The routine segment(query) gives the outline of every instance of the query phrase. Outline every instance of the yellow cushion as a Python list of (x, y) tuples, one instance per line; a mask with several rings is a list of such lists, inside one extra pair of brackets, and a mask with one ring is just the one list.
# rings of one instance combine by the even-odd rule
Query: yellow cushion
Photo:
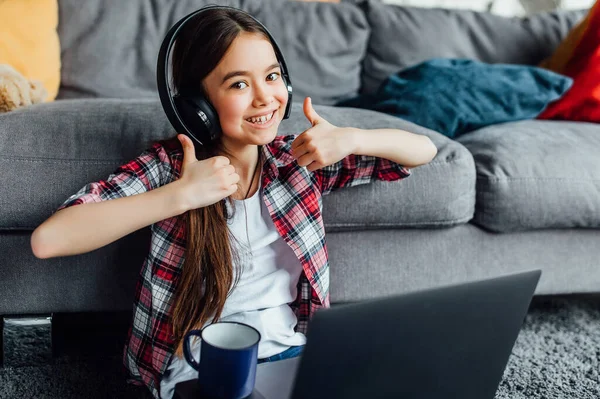
[(58, 92), (60, 81), (60, 45), (57, 31), (58, 17), (58, 7), (57, 0), (0, 0), (0, 64), (9, 64), (27, 78), (41, 81), (48, 92), (47, 102), (54, 100)]

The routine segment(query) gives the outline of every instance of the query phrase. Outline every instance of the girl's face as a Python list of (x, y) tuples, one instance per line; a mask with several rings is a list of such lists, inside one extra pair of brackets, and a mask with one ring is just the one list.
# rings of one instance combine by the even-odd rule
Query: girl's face
[(264, 145), (269, 143), (275, 138), (279, 124), (283, 118), (288, 98), (287, 89), (282, 78), (280, 68), (273, 48), (269, 40), (259, 34), (242, 32), (234, 41), (215, 69), (202, 81), (208, 97), (218, 114), (223, 133), (222, 140), (225, 147), (234, 151), (249, 145)]

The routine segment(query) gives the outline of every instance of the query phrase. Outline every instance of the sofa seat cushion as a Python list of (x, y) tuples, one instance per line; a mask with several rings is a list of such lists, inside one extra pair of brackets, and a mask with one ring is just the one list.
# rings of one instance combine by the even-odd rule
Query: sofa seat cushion
[[(340, 107), (321, 106), (315, 108), (320, 116), (337, 126), (350, 126), (368, 129), (381, 128), (396, 128), (428, 136), (434, 143), (438, 150), (436, 157), (428, 164), (413, 169), (410, 177), (397, 182), (374, 181), (370, 184), (352, 187), (333, 192), (323, 198), (323, 217), (327, 231), (336, 231), (393, 228), (437, 228), (453, 226), (465, 223), (473, 218), (475, 203), (475, 173), (474, 160), (468, 150), (460, 144), (434, 131), (393, 116), (369, 110)], [(292, 115), (286, 127), (290, 132), (302, 132), (310, 126), (300, 110)]]
[(473, 154), (477, 171), (477, 195), (476, 210), (473, 222), (487, 229), (498, 232), (508, 232), (552, 228), (600, 228), (600, 129), (597, 124), (587, 123), (531, 120), (486, 127), (458, 138)]
[[(104, 179), (120, 165), (136, 157), (154, 141), (174, 136), (173, 132), (158, 100), (87, 99), (83, 100), (62, 100), (52, 103), (40, 104), (0, 115), (0, 226), (0, 230), (31, 230), (47, 218), (72, 194), (89, 182)], [(431, 163), (415, 170), (410, 178), (396, 182), (376, 182), (369, 185), (337, 191), (324, 198), (326, 228), (359, 228), (385, 226), (444, 226), (467, 222), (474, 214), (475, 192), (475, 169), (472, 157), (463, 146), (437, 133), (411, 124), (394, 117), (372, 111), (314, 105), (316, 111), (332, 123), (341, 126), (354, 126), (363, 128), (388, 127), (403, 128), (430, 136), (438, 148), (438, 155)], [(293, 103), (291, 117), (280, 125), (279, 134), (299, 134), (310, 126), (303, 113), (302, 103)]]

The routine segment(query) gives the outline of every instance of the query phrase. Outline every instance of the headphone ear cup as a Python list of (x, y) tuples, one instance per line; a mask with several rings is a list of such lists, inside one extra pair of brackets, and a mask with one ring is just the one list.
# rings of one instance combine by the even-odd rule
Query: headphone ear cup
[(283, 118), (284, 119), (288, 119), (290, 115), (291, 111), (292, 97), (292, 86), (288, 76), (285, 73), (283, 76), (283, 80), (285, 85), (287, 89), (288, 95), (287, 103)]
[(194, 140), (204, 145), (220, 137), (221, 131), (218, 115), (212, 106), (205, 100), (203, 96), (175, 95), (173, 98), (175, 106), (188, 133)]

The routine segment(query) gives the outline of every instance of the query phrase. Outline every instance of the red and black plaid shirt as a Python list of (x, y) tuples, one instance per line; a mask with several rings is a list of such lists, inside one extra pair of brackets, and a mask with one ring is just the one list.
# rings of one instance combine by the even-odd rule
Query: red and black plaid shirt
[[(261, 175), (264, 200), (279, 233), (293, 250), (304, 268), (298, 284), (298, 297), (291, 305), (299, 321), (295, 330), (306, 333), (308, 321), (317, 308), (329, 306), (329, 266), (322, 213), (322, 196), (338, 188), (370, 183), (373, 179), (392, 181), (407, 177), (411, 174), (405, 167), (384, 159), (367, 156), (350, 155), (337, 163), (313, 172), (299, 166), (291, 154), (291, 145), (296, 136), (276, 136), (274, 141), (262, 147), (264, 158)], [(151, 245), (142, 267), (136, 288), (133, 306), (133, 320), (124, 350), (124, 364), (130, 374), (129, 383), (148, 386), (154, 397), (159, 398), (160, 381), (175, 350), (172, 324), (170, 320), (172, 302), (183, 263), (186, 243), (185, 230), (182, 218), (174, 216), (151, 225)], [(174, 181), (179, 177), (183, 155), (179, 142), (175, 139), (162, 144), (157, 143), (134, 160), (120, 167), (106, 179), (87, 185), (68, 199), (59, 209), (78, 204), (103, 201), (146, 192)]]

